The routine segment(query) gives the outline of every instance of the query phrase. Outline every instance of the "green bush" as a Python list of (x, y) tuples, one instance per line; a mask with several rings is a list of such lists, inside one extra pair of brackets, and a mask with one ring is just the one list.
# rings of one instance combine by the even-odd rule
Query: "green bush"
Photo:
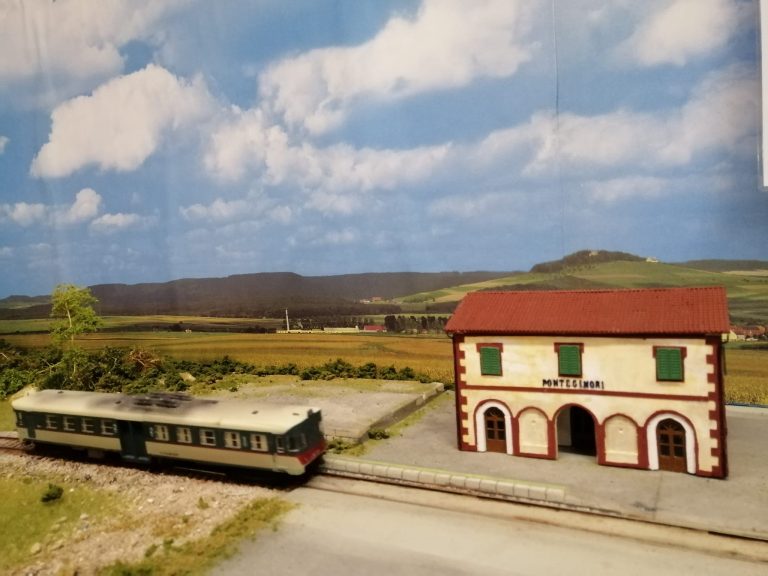
[(33, 374), (29, 371), (16, 368), (6, 368), (0, 372), (0, 400), (4, 400), (9, 396), (17, 392), (27, 385), (33, 383)]
[(334, 438), (327, 443), (327, 451), (330, 453), (340, 454), (349, 450), (355, 446), (355, 444), (348, 441), (337, 438)]
[(368, 431), (368, 436), (370, 439), (379, 440), (386, 439), (390, 438), (390, 434), (387, 429), (379, 428), (373, 428)]
[(63, 487), (53, 484), (48, 484), (48, 486), (41, 497), (41, 502), (46, 503), (53, 502), (59, 500), (62, 496), (64, 492)]

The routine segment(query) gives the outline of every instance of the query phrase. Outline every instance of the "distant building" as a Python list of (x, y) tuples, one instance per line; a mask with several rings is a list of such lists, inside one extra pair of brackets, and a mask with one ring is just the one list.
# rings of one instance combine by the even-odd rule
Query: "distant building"
[(333, 334), (344, 334), (357, 333), (360, 331), (358, 327), (324, 327), (323, 330), (324, 333)]
[(466, 295), (445, 327), (453, 338), (458, 446), (462, 451), (495, 451), (517, 456), (556, 459), (561, 450), (593, 454), (598, 464), (653, 470), (661, 469), (719, 478), (727, 477), (726, 427), (723, 394), (723, 336), (729, 329), (726, 293), (722, 287), (628, 290), (530, 292), (477, 292)]
[(766, 335), (766, 327), (757, 325), (739, 326), (734, 325), (730, 327), (729, 337), (734, 340), (755, 340)]

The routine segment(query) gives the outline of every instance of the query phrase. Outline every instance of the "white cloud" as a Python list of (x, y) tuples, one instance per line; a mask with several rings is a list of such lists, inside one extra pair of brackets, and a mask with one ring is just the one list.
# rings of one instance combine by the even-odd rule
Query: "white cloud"
[(139, 226), (143, 221), (140, 215), (133, 213), (107, 213), (95, 219), (90, 223), (89, 228), (92, 232), (103, 234), (112, 234), (127, 229)]
[(170, 130), (179, 130), (195, 123), (209, 110), (211, 99), (204, 82), (199, 78), (189, 82), (179, 79), (161, 67), (150, 65), (140, 71), (114, 79), (96, 89), (91, 96), (81, 96), (61, 104), (52, 112), (52, 126), (48, 141), (41, 149), (33, 161), (30, 172), (35, 177), (64, 177), (88, 165), (95, 165), (104, 170), (130, 171), (138, 168), (160, 145), (166, 132)]
[[(252, 173), (261, 179), (262, 184), (298, 188), (309, 196), (307, 207), (324, 212), (350, 213), (363, 205), (365, 196), (375, 190), (391, 190), (401, 185), (421, 181), (432, 175), (435, 169), (445, 161), (451, 149), (450, 144), (401, 150), (364, 148), (358, 149), (346, 144), (337, 144), (321, 148), (308, 143), (292, 144), (287, 133), (279, 127), (267, 123), (261, 111), (253, 110), (243, 112), (235, 110), (231, 119), (212, 134), (204, 161), (206, 167), (213, 176), (226, 180), (239, 181)], [(185, 208), (182, 213), (189, 219), (201, 215), (226, 219), (229, 214), (241, 213), (245, 207), (221, 200), (207, 206), (195, 205)]]
[(696, 88), (691, 99), (682, 109), (678, 118), (680, 134), (674, 134), (668, 149), (669, 154), (686, 160), (703, 150), (721, 149), (727, 152), (753, 154), (756, 146), (754, 139), (758, 133), (760, 122), (760, 85), (754, 68), (736, 65), (709, 75)]
[(633, 198), (654, 198), (670, 192), (671, 182), (662, 178), (646, 176), (630, 176), (619, 178), (589, 182), (584, 185), (588, 194), (594, 201), (605, 202), (613, 202)]
[(7, 219), (18, 225), (26, 227), (34, 224), (43, 223), (58, 226), (72, 226), (91, 220), (97, 216), (101, 207), (102, 199), (100, 195), (90, 188), (85, 188), (78, 192), (72, 205), (59, 205), (49, 206), (39, 203), (32, 204), (23, 202), (12, 204), (6, 204), (0, 205), (0, 220)]
[(609, 168), (632, 165), (636, 168), (659, 168), (681, 166), (704, 154), (716, 151), (725, 154), (752, 153), (759, 119), (759, 86), (754, 71), (744, 67), (734, 66), (711, 74), (695, 88), (688, 102), (679, 108), (653, 114), (623, 110), (592, 116), (565, 113), (556, 118), (550, 113), (535, 113), (528, 123), (514, 128), (493, 133), (483, 141), (475, 160), (478, 164), (502, 160), (509, 154), (530, 155), (530, 160), (524, 165), (523, 173), (530, 176), (545, 174), (557, 165), (573, 174), (602, 167)]
[(14, 250), (12, 247), (6, 246), (0, 246), (0, 258), (12, 258), (14, 255)]
[(628, 60), (643, 66), (653, 66), (667, 64), (683, 66), (692, 59), (710, 54), (722, 48), (738, 31), (744, 29), (739, 25), (750, 19), (749, 13), (755, 8), (740, 0), (676, 0), (659, 5), (658, 11), (648, 11), (648, 17), (641, 22), (632, 35), (618, 47), (617, 54), (623, 60)]
[(333, 245), (337, 246), (354, 244), (358, 241), (360, 236), (358, 231), (351, 228), (347, 228), (339, 230), (331, 230), (327, 232), (320, 237), (312, 241), (313, 244), (320, 245)]
[(431, 203), (428, 209), (429, 215), (442, 219), (446, 218), (456, 220), (474, 220), (486, 223), (494, 222), (500, 219), (508, 223), (512, 223), (519, 219), (521, 214), (520, 209), (521, 197), (526, 196), (525, 203), (529, 210), (536, 198), (520, 193), (520, 189), (479, 193), (475, 192), (467, 194), (446, 196), (438, 199)]
[[(548, 111), (535, 112), (526, 123), (492, 132), (475, 143), (452, 143), (401, 150), (364, 148), (358, 149), (344, 143), (320, 147), (307, 143), (293, 144), (289, 135), (279, 127), (269, 125), (261, 111), (235, 111), (229, 122), (213, 134), (206, 157), (206, 167), (215, 175), (235, 182), (254, 175), (260, 186), (282, 187), (286, 194), (299, 194), (302, 207), (327, 214), (351, 214), (380, 204), (379, 196), (406, 186), (419, 184), (437, 176), (446, 179), (467, 177), (497, 180), (493, 187), (505, 186), (517, 174), (533, 179), (549, 175), (558, 166), (568, 178), (598, 182), (602, 177), (616, 178), (616, 171), (632, 167), (633, 173), (624, 175), (621, 191), (619, 180), (591, 190), (594, 198), (603, 200), (653, 192), (653, 180), (643, 179), (649, 171), (676, 168), (710, 153), (733, 155), (752, 153), (758, 120), (758, 86), (754, 71), (747, 67), (733, 66), (710, 74), (692, 90), (689, 101), (681, 106), (651, 113), (625, 109), (589, 116), (563, 112), (558, 119)], [(208, 205), (192, 205), (183, 212), (187, 218), (217, 218), (221, 220), (248, 213), (248, 208), (233, 201), (220, 200)], [(448, 214), (453, 209), (440, 203), (431, 209)], [(492, 197), (472, 198), (472, 202), (494, 202)]]
[(181, 207), (180, 211), (183, 217), (190, 221), (209, 221), (217, 223), (228, 222), (245, 218), (250, 211), (250, 207), (247, 201), (243, 200), (226, 201), (220, 198), (218, 198), (208, 205), (198, 204), (194, 204), (187, 207)]
[(89, 0), (27, 1), (2, 0), (0, 4), (0, 53), (14, 56), (0, 58), (0, 81), (7, 83), (24, 79), (39, 74), (54, 78), (87, 79), (97, 77), (103, 78), (121, 72), (124, 62), (119, 50), (134, 39), (159, 43), (162, 37), (159, 26), (167, 15), (187, 3), (186, 0), (114, 0), (107, 2), (93, 2)]
[(8, 137), (0, 135), (0, 154), (3, 154), (7, 145), (10, 141)]
[(286, 135), (279, 126), (270, 126), (265, 120), (261, 110), (253, 109), (244, 112), (237, 108), (232, 108), (230, 120), (221, 124), (213, 134), (204, 161), (207, 170), (222, 179), (235, 181), (241, 179), (248, 169), (261, 169), (270, 148), (285, 147)]
[(460, 0), (425, 0), (414, 18), (393, 17), (372, 40), (354, 47), (318, 49), (275, 63), (260, 76), (260, 93), (271, 111), (281, 116), (289, 127), (302, 127), (314, 135), (336, 128), (344, 119), (348, 108), (362, 100), (397, 99), (425, 92), (465, 86), (479, 77), (506, 77), (515, 73), (520, 66), (531, 58), (532, 47), (527, 38), (534, 6), (530, 3), (489, 0), (468, 4)]
[(44, 221), (47, 216), (47, 209), (45, 205), (39, 203), (31, 204), (22, 202), (20, 203), (0, 205), (0, 221), (7, 219), (18, 225), (26, 227), (35, 223)]
[[(281, 210), (275, 207), (275, 201), (262, 192), (252, 192), (244, 198), (232, 200), (217, 198), (207, 205), (198, 203), (185, 207), (180, 207), (180, 213), (188, 222), (198, 222), (218, 224), (224, 224), (261, 218), (265, 215), (270, 218), (278, 220), (284, 220), (286, 216)], [(273, 212), (278, 216), (273, 218)]]
[(325, 148), (317, 148), (307, 145), (279, 150), (270, 161), (268, 169), (270, 183), (296, 182), (307, 188), (337, 192), (354, 191), (366, 192), (377, 189), (393, 189), (399, 185), (419, 181), (429, 176), (436, 165), (442, 162), (451, 146), (447, 145), (402, 150), (362, 148), (357, 149), (345, 144), (339, 144)]
[(94, 218), (98, 215), (101, 206), (102, 200), (101, 196), (92, 189), (86, 188), (77, 193), (74, 203), (70, 206), (66, 208), (58, 208), (54, 209), (52, 214), (54, 222), (59, 225), (73, 225), (88, 221)]

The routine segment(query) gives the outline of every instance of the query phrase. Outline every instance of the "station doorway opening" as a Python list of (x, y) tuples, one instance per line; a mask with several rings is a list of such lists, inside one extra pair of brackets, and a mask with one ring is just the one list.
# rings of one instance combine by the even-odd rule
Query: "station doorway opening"
[(596, 444), (595, 423), (590, 413), (579, 406), (570, 406), (561, 410), (557, 418), (558, 449), (564, 452), (596, 456)]

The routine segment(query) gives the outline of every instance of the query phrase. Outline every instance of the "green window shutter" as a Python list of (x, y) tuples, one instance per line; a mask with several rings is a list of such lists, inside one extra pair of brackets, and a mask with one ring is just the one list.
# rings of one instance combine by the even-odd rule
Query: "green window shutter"
[(501, 353), (499, 349), (495, 347), (480, 347), (481, 375), (502, 375), (501, 360)]
[(581, 367), (581, 350), (579, 345), (560, 345), (558, 348), (559, 374), (563, 376), (581, 376), (582, 372)]
[(663, 381), (683, 381), (683, 362), (681, 350), (678, 348), (658, 348), (656, 351), (657, 379)]

